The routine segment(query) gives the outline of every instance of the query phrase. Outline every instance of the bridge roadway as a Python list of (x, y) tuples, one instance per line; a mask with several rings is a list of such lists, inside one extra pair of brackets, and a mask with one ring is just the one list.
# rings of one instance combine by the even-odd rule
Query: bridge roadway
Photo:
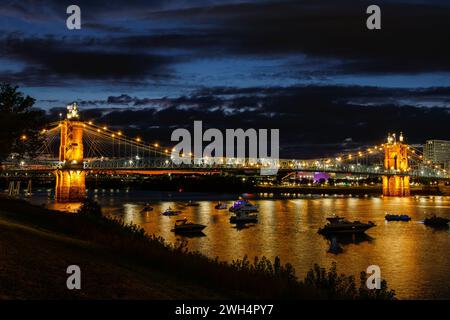
[[(262, 166), (261, 163), (253, 162), (247, 159), (240, 161), (236, 159), (232, 160), (227, 163), (215, 163), (210, 159), (202, 159), (195, 161), (191, 160), (189, 164), (175, 164), (168, 157), (162, 158), (130, 159), (128, 158), (118, 159), (88, 159), (78, 166), (79, 169), (85, 170), (90, 173), (123, 175), (130, 174), (152, 175), (171, 174), (200, 174), (204, 175), (219, 174), (224, 172), (235, 173), (235, 174), (242, 173), (255, 175), (259, 175)], [(371, 165), (340, 163), (329, 163), (317, 161), (282, 159), (278, 160), (278, 173), (299, 172), (321, 172), (351, 174), (360, 174), (374, 176), (389, 176), (393, 175), (444, 180), (450, 180), (450, 175), (428, 168), (412, 168), (404, 173), (397, 170), (388, 170), (384, 169), (382, 164)], [(8, 162), (3, 165), (2, 175), (10, 173), (27, 172), (31, 175), (38, 172), (51, 172), (55, 170), (64, 168), (64, 164), (55, 160), (29, 160), (20, 162)]]

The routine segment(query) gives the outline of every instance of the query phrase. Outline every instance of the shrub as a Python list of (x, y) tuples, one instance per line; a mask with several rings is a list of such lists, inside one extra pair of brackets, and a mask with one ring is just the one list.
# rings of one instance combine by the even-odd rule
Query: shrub
[(83, 203), (80, 208), (79, 207), (78, 213), (82, 215), (86, 215), (95, 217), (99, 217), (102, 216), (101, 206), (95, 201), (89, 198), (87, 198)]
[(382, 280), (380, 289), (371, 290), (367, 288), (366, 284), (367, 276), (366, 272), (361, 272), (359, 288), (357, 289), (356, 281), (354, 276), (347, 276), (343, 274), (338, 275), (336, 262), (333, 262), (329, 270), (328, 271), (317, 264), (308, 272), (304, 280), (305, 284), (324, 291), (329, 299), (378, 299), (391, 300), (395, 298), (395, 291), (388, 289), (387, 282)]

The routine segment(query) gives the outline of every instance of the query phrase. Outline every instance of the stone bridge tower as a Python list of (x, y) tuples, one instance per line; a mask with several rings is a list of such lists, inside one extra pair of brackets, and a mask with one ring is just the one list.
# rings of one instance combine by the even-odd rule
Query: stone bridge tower
[(395, 134), (389, 134), (385, 148), (384, 169), (391, 174), (389, 174), (382, 177), (383, 196), (397, 196), (401, 197), (410, 195), (410, 178), (408, 174), (409, 167), (408, 158), (408, 147), (404, 142), (403, 134), (400, 134), (398, 141)]
[(59, 202), (76, 202), (84, 200), (86, 196), (85, 179), (85, 172), (83, 169), (83, 161), (84, 157), (83, 146), (83, 131), (84, 125), (79, 119), (77, 103), (75, 103), (67, 106), (67, 115), (66, 119), (60, 122), (60, 128), (61, 132), (60, 137), (59, 160), (62, 164), (62, 168), (56, 171), (56, 200)]

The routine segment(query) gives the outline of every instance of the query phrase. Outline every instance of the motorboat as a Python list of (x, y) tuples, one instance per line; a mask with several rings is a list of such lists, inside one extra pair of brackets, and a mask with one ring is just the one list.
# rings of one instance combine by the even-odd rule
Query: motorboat
[(438, 216), (434, 215), (433, 216), (425, 218), (424, 220), (424, 224), (428, 226), (439, 228), (444, 228), (448, 227), (449, 219), (441, 217), (436, 217)]
[(220, 210), (227, 209), (227, 205), (220, 202), (215, 205), (215, 209)]
[(229, 209), (230, 212), (234, 212), (241, 211), (249, 213), (253, 213), (258, 212), (258, 208), (247, 200), (239, 200), (235, 202)]
[(385, 220), (388, 221), (410, 221), (411, 219), (411, 217), (405, 214), (398, 215), (392, 214), (386, 214), (385, 216)]
[(230, 223), (256, 223), (258, 219), (257, 215), (256, 213), (252, 213), (248, 211), (242, 210), (239, 210), (235, 211), (233, 216), (230, 217)]
[(324, 227), (320, 228), (318, 232), (325, 235), (328, 234), (334, 234), (351, 233), (355, 234), (359, 233), (363, 233), (370, 228), (374, 227), (376, 224), (370, 221), (368, 223), (364, 223), (357, 221), (351, 222), (342, 217), (337, 216), (333, 217), (327, 218), (328, 222)]
[(148, 203), (146, 204), (145, 204), (141, 211), (142, 212), (146, 212), (153, 211), (153, 207), (151, 207)]
[(201, 232), (206, 226), (201, 224), (197, 224), (190, 222), (185, 218), (186, 219), (179, 219), (175, 221), (174, 228), (170, 231), (177, 233), (192, 233)]
[(162, 214), (162, 215), (167, 216), (175, 216), (180, 214), (182, 212), (180, 211), (174, 210), (169, 207), (169, 208), (166, 209)]
[(191, 200), (190, 199), (186, 205), (187, 206), (199, 206), (199, 203), (194, 202)]

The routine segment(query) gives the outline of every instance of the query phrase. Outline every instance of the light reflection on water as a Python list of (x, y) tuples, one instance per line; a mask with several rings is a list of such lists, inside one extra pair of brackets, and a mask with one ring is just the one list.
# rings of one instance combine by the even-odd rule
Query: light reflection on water
[[(285, 262), (292, 263), (301, 279), (315, 262), (328, 267), (332, 261), (337, 261), (338, 271), (354, 275), (358, 278), (360, 272), (373, 264), (380, 266), (383, 278), (387, 280), (390, 287), (395, 289), (399, 298), (450, 298), (450, 230), (434, 230), (420, 223), (430, 213), (450, 218), (450, 197), (411, 197), (407, 198), (355, 197), (311, 197), (275, 200), (269, 199), (253, 200), (260, 210), (258, 223), (240, 229), (229, 223), (230, 213), (226, 210), (215, 210), (214, 205), (218, 202), (199, 200), (199, 207), (185, 207), (186, 200), (153, 201), (141, 193), (135, 196), (132, 192), (125, 194), (115, 193), (98, 195), (97, 200), (101, 202), (105, 214), (122, 218), (127, 222), (132, 222), (142, 226), (150, 234), (156, 234), (173, 243), (181, 238), (170, 231), (176, 218), (185, 217), (194, 222), (208, 225), (204, 231), (205, 237), (188, 238), (188, 247), (210, 256), (230, 261), (247, 255), (251, 258), (264, 255), (271, 258), (278, 256)], [(352, 220), (373, 221), (378, 225), (367, 232), (368, 237), (328, 239), (317, 233), (318, 228), (325, 224), (325, 218), (334, 213)], [(385, 222), (384, 217), (386, 212), (411, 215), (412, 222)], [(179, 217), (167, 217), (159, 214), (169, 207), (182, 211)], [(145, 202), (150, 202), (154, 210), (149, 212), (141, 212)], [(221, 201), (231, 206), (233, 201)]]

